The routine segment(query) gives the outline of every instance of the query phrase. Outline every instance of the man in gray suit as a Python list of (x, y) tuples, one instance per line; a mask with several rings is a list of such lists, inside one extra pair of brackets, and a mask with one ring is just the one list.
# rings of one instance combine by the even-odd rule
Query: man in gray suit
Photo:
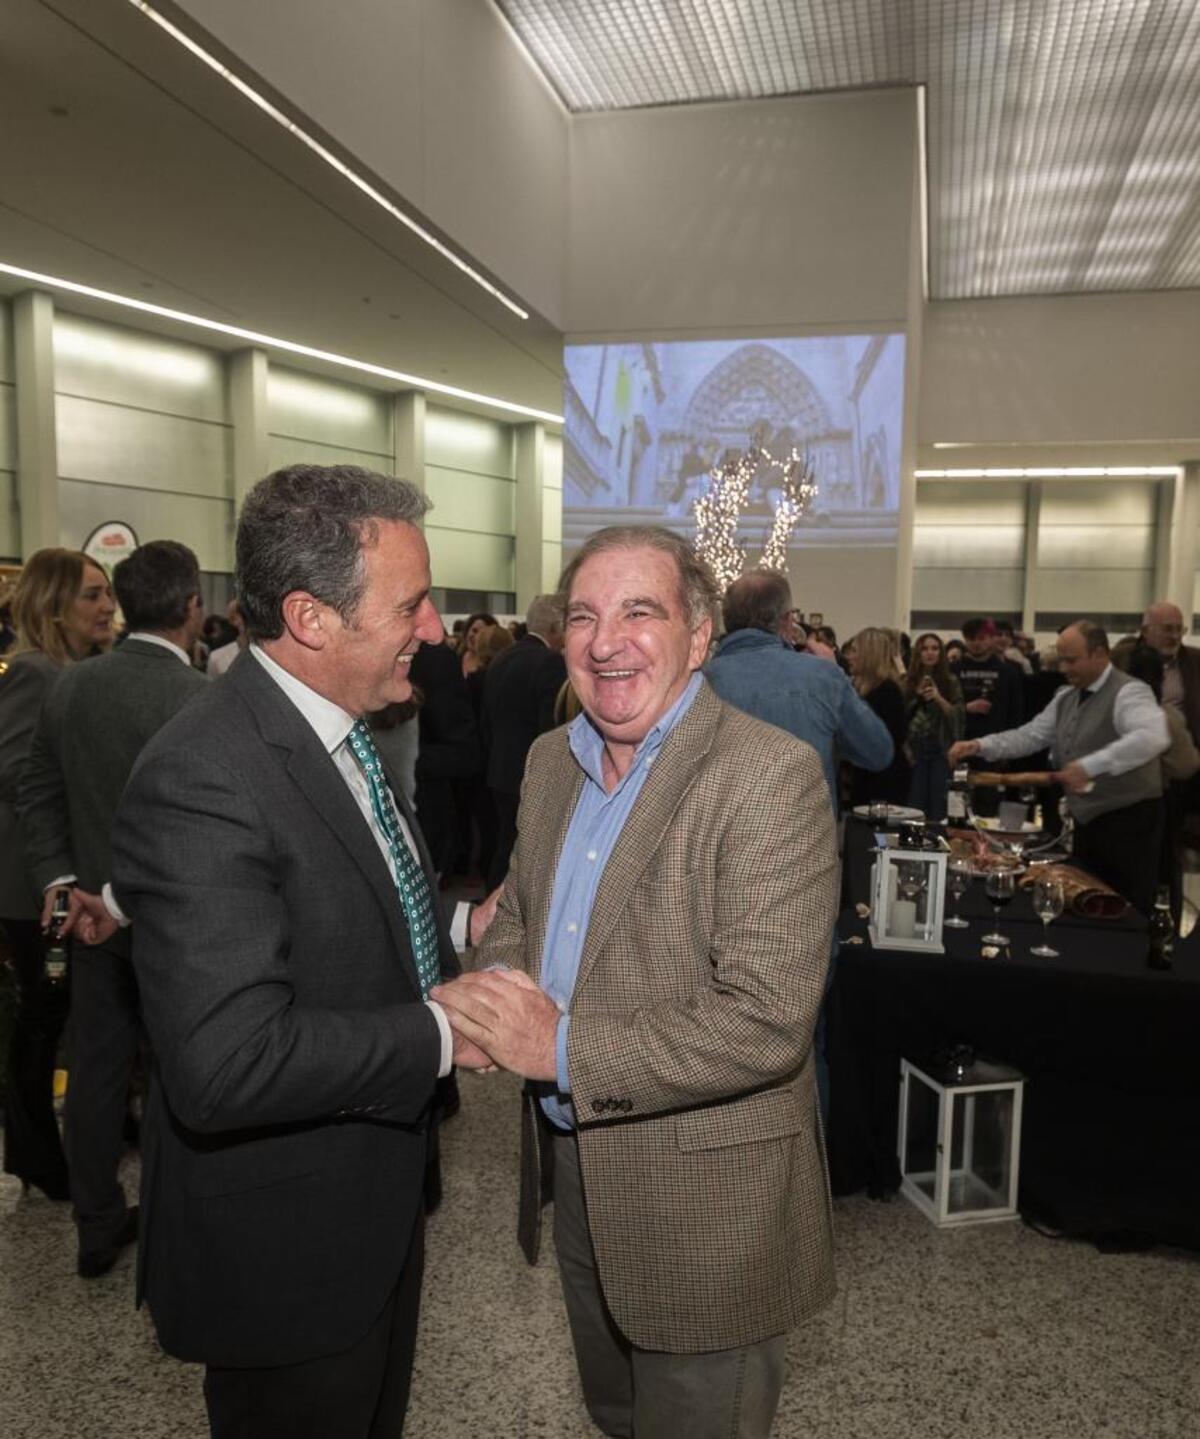
[(355, 468), (295, 466), (261, 480), (243, 506), (236, 542), (238, 595), (251, 643), (226, 674), (161, 731), (142, 754), (119, 808), (114, 839), (114, 899), (132, 920), (134, 962), (155, 1063), (144, 1125), (140, 1286), (167, 1352), (206, 1365), (205, 1395), (214, 1436), (367, 1439), (400, 1433), (408, 1395), (422, 1272), (423, 1196), (436, 1082), (455, 1062), (483, 1067), (487, 1056), (452, 1035), (443, 1011), (425, 999), (437, 978), (457, 973), (452, 942), (434, 904), (437, 878), (402, 787), (381, 762), (362, 717), (410, 697), (410, 660), (422, 642), (441, 643), (442, 623), (431, 601), (428, 552), (418, 524), (427, 504), (414, 486)]
[[(56, 892), (74, 884), (73, 912), (98, 895), (111, 873), (111, 833), (117, 804), (138, 754), (156, 731), (207, 683), (190, 665), (189, 654), (203, 621), (198, 562), (191, 549), (169, 540), (144, 544), (116, 567), (112, 581), (129, 630), (126, 642), (110, 653), (65, 668), (43, 705), (19, 791), (27, 869), (44, 897), (43, 926), (47, 925)], [(65, 1145), (78, 1239), (78, 1273), (87, 1279), (110, 1270), (122, 1248), (136, 1237), (137, 1211), (129, 1209), (118, 1175), (127, 1094), (140, 1040), (138, 1002), (127, 934), (114, 934), (101, 947), (77, 954), (72, 968), (69, 1030), (70, 1074), (65, 1112)]]

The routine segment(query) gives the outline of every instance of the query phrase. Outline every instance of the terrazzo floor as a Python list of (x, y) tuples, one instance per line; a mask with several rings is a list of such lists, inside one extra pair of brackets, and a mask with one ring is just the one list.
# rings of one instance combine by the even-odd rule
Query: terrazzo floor
[[(1112, 1256), (1084, 1245), (1047, 1239), (1016, 1222), (941, 1234), (907, 1204), (852, 1199), (835, 1206), (840, 1288), (832, 1308), (793, 1338), (775, 1439), (1200, 1439), (1200, 1256), (1170, 1251)], [(536, 1269), (526, 1267), (514, 1242), (517, 1085), (504, 1075), (462, 1078), (463, 1109), (445, 1133), (446, 1200), (430, 1224), (423, 1321), (407, 1434), (410, 1439), (581, 1439), (595, 1434), (579, 1398), (555, 1269), (548, 1253)], [(206, 1434), (198, 1371), (158, 1352), (148, 1317), (133, 1308), (133, 1252), (106, 1278), (88, 1283), (75, 1277), (73, 1233), (67, 1211), (0, 1178), (0, 1439), (201, 1439)], [(136, 1161), (131, 1159), (125, 1179), (136, 1186)]]

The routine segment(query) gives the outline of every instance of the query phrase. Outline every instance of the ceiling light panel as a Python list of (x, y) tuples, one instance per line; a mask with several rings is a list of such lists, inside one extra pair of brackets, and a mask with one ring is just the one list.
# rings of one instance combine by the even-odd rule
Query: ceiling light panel
[(496, 0), (569, 109), (578, 112), (751, 98), (878, 85), (926, 84), (932, 296), (939, 298), (1200, 286), (1200, 7), (1194, 0), (672, 0)]

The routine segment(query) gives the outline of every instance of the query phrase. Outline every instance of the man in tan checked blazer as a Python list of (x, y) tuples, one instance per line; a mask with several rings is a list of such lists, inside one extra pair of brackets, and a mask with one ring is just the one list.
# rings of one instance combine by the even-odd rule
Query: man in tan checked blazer
[(722, 703), (699, 675), (711, 635), (717, 587), (685, 542), (664, 529), (632, 527), (601, 531), (588, 540), (562, 576), (568, 670), (585, 715), (535, 742), (525, 776), (516, 851), (496, 917), (477, 958), (482, 969), (436, 991), (454, 1026), (504, 1066), (527, 1077), (520, 1236), (532, 1261), (541, 1199), (553, 1188), (558, 1261), (587, 1406), (603, 1433), (645, 1439), (767, 1435), (780, 1393), (786, 1332), (827, 1302), (834, 1289), (828, 1192), (816, 1109), (812, 1036), (830, 948), (836, 862), (830, 804), (819, 761), (809, 746)]

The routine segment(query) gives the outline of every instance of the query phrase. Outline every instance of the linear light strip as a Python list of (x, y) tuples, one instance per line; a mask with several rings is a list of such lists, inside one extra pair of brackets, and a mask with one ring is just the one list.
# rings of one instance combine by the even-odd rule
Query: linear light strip
[(1018, 478), (1149, 477), (1168, 477), (1178, 474), (1179, 466), (1112, 466), (1108, 467), (1051, 467), (1005, 468), (919, 469), (914, 472), (917, 479)]
[(555, 424), (563, 424), (563, 416), (471, 391), (240, 327), (227, 324), (65, 279), (0, 262), (0, 273), (68, 292), (246, 341), (250, 343), (319, 360), (337, 366), (446, 396), (482, 404), (510, 413)]
[(234, 88), (265, 114), (286, 130), (387, 213), (402, 224), (523, 321), (529, 318), (529, 313), (503, 292), (411, 216), (402, 210), (376, 188), (208, 51), (144, 0), (128, 0), (133, 6)]

